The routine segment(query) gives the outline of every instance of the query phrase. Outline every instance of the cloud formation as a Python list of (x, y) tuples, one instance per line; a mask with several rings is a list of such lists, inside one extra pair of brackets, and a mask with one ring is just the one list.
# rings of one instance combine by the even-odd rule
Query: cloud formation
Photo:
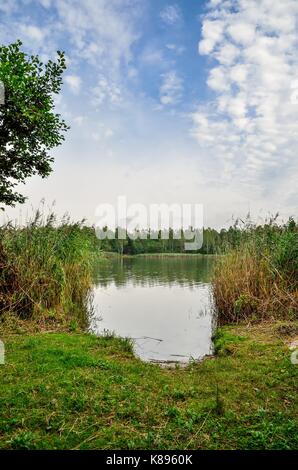
[(167, 5), (166, 7), (161, 10), (160, 15), (161, 18), (166, 24), (171, 25), (178, 23), (181, 19), (182, 18), (182, 14), (178, 5)]
[(21, 30), (24, 35), (28, 38), (33, 41), (37, 41), (39, 43), (43, 41), (45, 37), (45, 32), (38, 27), (34, 25), (22, 25)]
[(172, 105), (177, 104), (180, 100), (182, 95), (183, 89), (183, 80), (180, 78), (175, 70), (172, 70), (168, 72), (161, 75), (162, 79), (162, 83), (160, 87), (160, 100), (161, 104), (166, 105)]
[(66, 75), (64, 79), (66, 83), (67, 83), (71, 90), (74, 94), (78, 94), (80, 90), (81, 84), (81, 79), (79, 76), (75, 75)]
[[(154, 196), (156, 200), (204, 202), (208, 223), (219, 226), (227, 221), (232, 213), (243, 216), (250, 208), (255, 214), (260, 209), (276, 211), (280, 209), (287, 215), (297, 213), (298, 200), (297, 187), (298, 164), (297, 157), (298, 80), (297, 57), (297, 33), (298, 0), (284, 0), (280, 2), (269, 0), (213, 0), (201, 2), (194, 0), (159, 0), (157, 9), (150, 0), (0, 0), (0, 43), (9, 43), (20, 37), (27, 53), (38, 53), (44, 62), (53, 57), (58, 49), (66, 51), (67, 65), (62, 92), (55, 100), (57, 109), (71, 126), (65, 144), (55, 152), (55, 171), (47, 182), (36, 180), (25, 188), (33, 205), (44, 195), (50, 201), (56, 197), (75, 217), (92, 216), (93, 203), (103, 198), (107, 200), (119, 192), (130, 191), (130, 197), (135, 201), (146, 193), (147, 203)], [(202, 25), (198, 56), (194, 58), (200, 34), (199, 21)], [(192, 120), (192, 139), (189, 134), (189, 115)], [(67, 192), (65, 188), (65, 173), (68, 172)], [(85, 188), (83, 196), (76, 188)]]
[(284, 189), (284, 180), (295, 189), (298, 166), (297, 152), (298, 136), (298, 105), (290, 98), (293, 94), (293, 83), (298, 77), (298, 60), (297, 56), (298, 38), (298, 2), (294, 0), (285, 0), (281, 2), (273, 2), (269, 0), (236, 0), (232, 3), (228, 0), (214, 0), (209, 3), (209, 12), (203, 17), (202, 28), (202, 37), (198, 47), (200, 55), (205, 55), (213, 60), (207, 81), (208, 86), (214, 93), (214, 98), (206, 104), (200, 106), (192, 116), (194, 125), (193, 134), (201, 146), (208, 150), (217, 163), (219, 171), (218, 177), (226, 182), (236, 178), (240, 183), (248, 183), (251, 188), (262, 179), (263, 190), (274, 181), (274, 185)]
[[(56, 51), (63, 43), (68, 45), (70, 64), (70, 76), (68, 83), (74, 92), (79, 90), (78, 80), (74, 81), (73, 76), (77, 75), (76, 67), (83, 61), (91, 66), (96, 74), (111, 84), (109, 87), (101, 86), (101, 96), (106, 91), (105, 99), (114, 98), (114, 93), (110, 92), (110, 87), (119, 88), (132, 57), (132, 47), (139, 37), (138, 22), (142, 8), (142, 0), (20, 0), (19, 9), (16, 0), (9, 0), (0, 3), (0, 8), (7, 17), (5, 21), (1, 22), (0, 41), (4, 43), (11, 41), (12, 31), (18, 31), (18, 36), (26, 45), (26, 49), (39, 53), (44, 60), (54, 56)], [(38, 24), (33, 23), (32, 19), (21, 10), (26, 7), (34, 9), (39, 4), (47, 11), (40, 17), (42, 21)], [(49, 7), (51, 14), (48, 15)]]

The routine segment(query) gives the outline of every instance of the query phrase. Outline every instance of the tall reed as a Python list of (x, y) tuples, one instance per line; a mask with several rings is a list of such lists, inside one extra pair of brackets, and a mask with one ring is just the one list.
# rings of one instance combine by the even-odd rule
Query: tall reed
[(293, 319), (298, 318), (298, 227), (292, 219), (286, 224), (280, 227), (272, 221), (260, 227), (252, 225), (242, 228), (242, 232), (237, 245), (227, 250), (226, 254), (220, 257), (216, 264), (213, 281), (213, 288), (219, 323), (237, 322), (245, 320), (258, 320), (274, 318), (282, 318)]
[(83, 222), (73, 223), (67, 217), (58, 222), (52, 212), (46, 217), (37, 210), (33, 219), (24, 228), (8, 223), (0, 228), (0, 319), (7, 313), (13, 314), (22, 319), (32, 319), (43, 322), (64, 322), (72, 320), (80, 324), (84, 323), (86, 310), (92, 282), (92, 275), (93, 263), (98, 250), (97, 240), (93, 229), (84, 226)]

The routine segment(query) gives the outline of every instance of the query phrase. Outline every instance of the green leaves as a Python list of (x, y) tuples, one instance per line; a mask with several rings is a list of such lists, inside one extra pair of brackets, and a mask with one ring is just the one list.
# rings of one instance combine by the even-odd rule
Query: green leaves
[(56, 61), (50, 60), (45, 64), (35, 55), (30, 56), (21, 51), (22, 41), (17, 41), (12, 44), (0, 47), (0, 81), (4, 83), (5, 93), (5, 104), (0, 107), (0, 204), (13, 205), (18, 202), (24, 202), (25, 198), (14, 189), (19, 182), (24, 182), (26, 178), (35, 174), (45, 177), (51, 172), (51, 165), (53, 159), (48, 152), (63, 142), (65, 133), (69, 128), (59, 114), (54, 113), (54, 95), (60, 92), (62, 84), (62, 76), (66, 66), (64, 53), (58, 50)]

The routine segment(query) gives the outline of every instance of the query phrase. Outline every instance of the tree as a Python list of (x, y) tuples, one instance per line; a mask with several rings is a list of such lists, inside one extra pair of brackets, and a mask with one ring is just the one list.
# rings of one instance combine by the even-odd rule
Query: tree
[(21, 51), (21, 40), (7, 46), (0, 46), (0, 81), (4, 86), (5, 95), (4, 104), (0, 105), (0, 203), (13, 206), (18, 202), (23, 203), (26, 198), (15, 190), (15, 186), (19, 183), (24, 183), (26, 178), (36, 174), (44, 178), (50, 174), (53, 158), (48, 152), (53, 148), (61, 144), (64, 139), (64, 134), (68, 127), (60, 115), (54, 112), (54, 95), (59, 93), (62, 85), (62, 75), (66, 67), (64, 52), (57, 51), (57, 61), (49, 60), (46, 64), (42, 63), (37, 55), (30, 56)]

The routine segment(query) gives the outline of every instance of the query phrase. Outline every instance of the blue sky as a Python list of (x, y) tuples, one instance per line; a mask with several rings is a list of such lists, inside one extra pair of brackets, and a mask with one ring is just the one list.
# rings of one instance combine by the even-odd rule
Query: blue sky
[(28, 195), (28, 205), (7, 212), (14, 217), (36, 205), (44, 197), (49, 205), (54, 199), (59, 213), (68, 211), (76, 218), (87, 216), (90, 223), (95, 221), (95, 207), (102, 202), (115, 202), (117, 195), (126, 194), (129, 202), (154, 203), (204, 203), (206, 225), (219, 226), (231, 222), (232, 216), (244, 215), (249, 209), (257, 217), (279, 210), (285, 217), (297, 213), (297, 129), (298, 107), (296, 96), (298, 75), (297, 45), (298, 41), (298, 1), (273, 2), (266, 0), (212, 0), (208, 1), (184, 0), (0, 0), (0, 39), (3, 44), (21, 38), (24, 51), (38, 53), (45, 60), (55, 57), (55, 50), (65, 50), (68, 65), (62, 93), (56, 100), (57, 109), (71, 126), (65, 144), (54, 152), (55, 158), (54, 173), (46, 180), (33, 177), (22, 190)]

